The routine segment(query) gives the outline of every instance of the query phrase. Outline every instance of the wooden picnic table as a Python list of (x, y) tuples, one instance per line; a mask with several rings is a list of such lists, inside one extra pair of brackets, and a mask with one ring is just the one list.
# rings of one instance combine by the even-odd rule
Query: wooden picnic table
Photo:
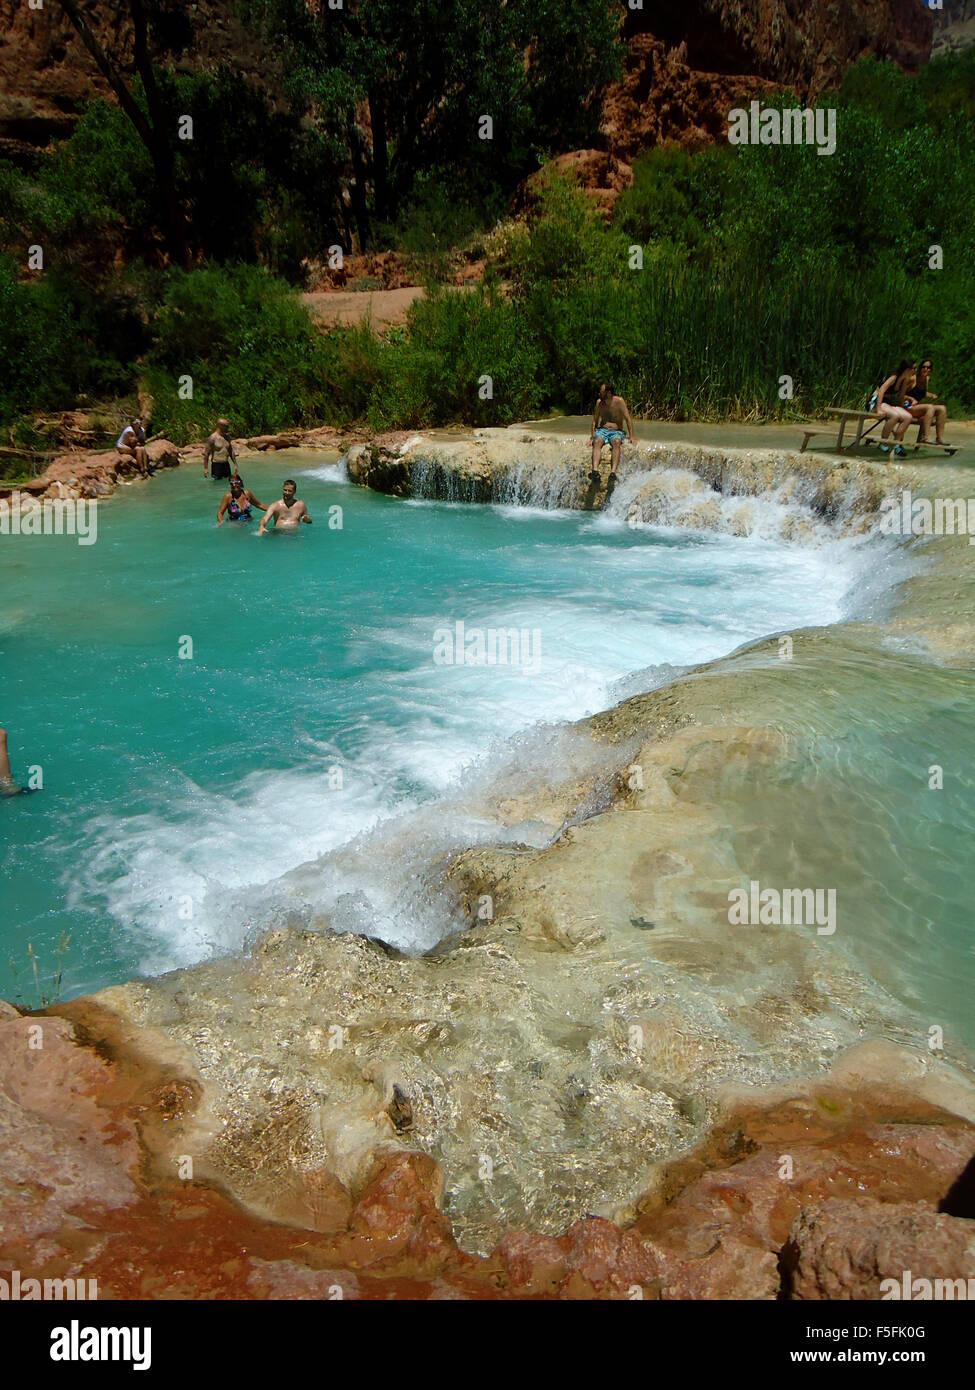
[[(847, 426), (856, 421), (856, 432), (854, 438), (845, 447), (851, 449), (858, 447), (863, 439), (885, 418), (873, 411), (865, 410), (858, 411), (830, 407), (826, 412), (828, 416), (839, 420), (835, 448), (838, 452), (844, 448), (844, 436)], [(809, 440), (821, 431), (809, 430), (804, 432), (800, 453), (805, 452)], [(872, 423), (865, 432), (864, 426), (868, 420)]]
[[(886, 417), (872, 411), (831, 408), (825, 413), (838, 421), (835, 451), (854, 450), (862, 444), (872, 445), (878, 442), (877, 438), (867, 438)], [(958, 451), (955, 445), (940, 445), (930, 439), (919, 441), (924, 425), (923, 418), (911, 422), (917, 426), (917, 443), (905, 446), (916, 452), (922, 448), (940, 449), (946, 455), (951, 456)], [(815, 429), (804, 431), (800, 452), (806, 451), (809, 440), (822, 432)], [(845, 429), (855, 421), (856, 429), (853, 439), (844, 444)], [(892, 447), (899, 442), (903, 445), (903, 440), (897, 441), (891, 437), (889, 442)], [(869, 420), (869, 427), (864, 428)]]
[[(848, 447), (857, 448), (865, 434), (869, 434), (885, 417), (874, 411), (866, 410), (857, 411), (835, 408), (829, 408), (826, 415), (839, 421), (836, 447), (839, 451), (843, 446), (844, 432), (848, 424), (856, 423), (856, 435)], [(864, 432), (864, 424), (868, 420), (872, 422), (869, 429)]]

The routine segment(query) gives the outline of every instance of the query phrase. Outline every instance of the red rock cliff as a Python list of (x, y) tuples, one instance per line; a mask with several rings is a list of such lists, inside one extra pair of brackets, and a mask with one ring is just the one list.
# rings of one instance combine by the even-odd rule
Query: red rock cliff
[(838, 82), (851, 64), (866, 54), (889, 57), (907, 69), (917, 69), (930, 58), (933, 21), (922, 0), (813, 0), (684, 0), (678, 7), (660, 0), (643, 0), (643, 10), (629, 12), (623, 26), (628, 48), (623, 80), (606, 95), (601, 129), (609, 149), (627, 161), (647, 147), (666, 139), (693, 143), (715, 138), (723, 130), (727, 111), (739, 99), (776, 87), (789, 87), (807, 101)]

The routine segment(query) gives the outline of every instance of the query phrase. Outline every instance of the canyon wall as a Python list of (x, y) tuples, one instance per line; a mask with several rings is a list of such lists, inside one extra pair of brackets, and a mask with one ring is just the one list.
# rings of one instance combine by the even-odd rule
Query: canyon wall
[(930, 57), (933, 20), (921, 0), (842, 0), (838, 3), (797, 3), (793, 0), (689, 0), (677, 7), (660, 0), (644, 0), (642, 10), (630, 12), (623, 29), (629, 45), (623, 80), (606, 94), (601, 128), (609, 149), (627, 161), (660, 141), (704, 142), (721, 136), (729, 107), (765, 91), (786, 87), (808, 101), (840, 81), (847, 68), (865, 54), (892, 59), (908, 70), (918, 69)]
[[(628, 49), (623, 80), (605, 94), (602, 127), (606, 147), (627, 159), (660, 139), (697, 140), (715, 137), (733, 97), (757, 93), (769, 85), (790, 87), (806, 98), (837, 82), (850, 64), (866, 52), (892, 58), (909, 70), (921, 66), (930, 56), (934, 20), (921, 0), (813, 0), (812, 4), (786, 0), (689, 0), (678, 7), (660, 0), (645, 0), (642, 10), (629, 12), (623, 24)], [(15, 158), (68, 134), (83, 101), (107, 93), (107, 87), (55, 0), (34, 11), (22, 0), (0, 0), (0, 153)], [(238, 18), (232, 0), (211, 0), (188, 8), (183, 16), (187, 46), (176, 64), (186, 70), (208, 70), (227, 61), (246, 78), (274, 91), (278, 85), (276, 60)], [(81, 7), (101, 41), (126, 69), (131, 63), (131, 24), (127, 5), (117, 0), (96, 6), (88, 0)], [(954, 25), (961, 31), (970, 21), (968, 0), (956, 0), (939, 19), (939, 42), (949, 44)]]

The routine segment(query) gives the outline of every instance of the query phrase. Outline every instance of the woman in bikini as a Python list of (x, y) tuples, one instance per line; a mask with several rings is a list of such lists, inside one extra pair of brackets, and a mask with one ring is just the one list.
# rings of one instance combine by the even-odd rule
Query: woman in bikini
[[(912, 420), (912, 414), (900, 404), (904, 397), (905, 384), (915, 371), (915, 364), (909, 360), (903, 360), (895, 370), (888, 373), (871, 395), (867, 409), (883, 416), (884, 422), (881, 440), (886, 441), (893, 430), (896, 443), (893, 454), (903, 457), (904, 451), (900, 442)], [(883, 452), (889, 452), (891, 445), (881, 442), (880, 447)], [(896, 394), (899, 386), (902, 393)]]
[(234, 479), (231, 483), (229, 491), (224, 494), (217, 512), (218, 525), (223, 523), (225, 511), (229, 520), (251, 521), (251, 508), (255, 507), (263, 512), (267, 509), (239, 479)]
[(914, 419), (924, 421), (918, 443), (925, 442), (929, 426), (933, 423), (935, 428), (935, 441), (937, 445), (948, 448), (952, 447), (943, 438), (946, 422), (946, 408), (928, 388), (932, 364), (931, 359), (923, 359), (920, 364), (915, 383), (906, 390), (904, 404)]

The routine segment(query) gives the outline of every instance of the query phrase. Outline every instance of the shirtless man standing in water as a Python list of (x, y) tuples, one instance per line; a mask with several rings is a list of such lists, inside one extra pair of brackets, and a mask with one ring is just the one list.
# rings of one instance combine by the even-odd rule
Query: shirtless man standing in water
[(209, 464), (211, 477), (215, 480), (229, 479), (236, 470), (236, 455), (228, 434), (229, 422), (224, 416), (218, 420), (216, 429), (207, 438), (203, 462), (203, 477), (207, 477)]
[(603, 383), (600, 388), (594, 411), (591, 439), (593, 449), (591, 479), (598, 481), (599, 475), (598, 470), (603, 443), (609, 443), (611, 450), (611, 468), (609, 486), (613, 486), (616, 480), (622, 442), (624, 438), (624, 424), (630, 444), (634, 442), (632, 419), (625, 400), (615, 394), (611, 384)]
[(276, 531), (297, 531), (300, 523), (312, 524), (312, 519), (308, 513), (305, 503), (296, 498), (296, 483), (289, 479), (282, 484), (282, 499), (270, 505), (262, 518), (258, 532), (260, 536), (266, 533), (266, 527), (269, 521), (274, 521)]

